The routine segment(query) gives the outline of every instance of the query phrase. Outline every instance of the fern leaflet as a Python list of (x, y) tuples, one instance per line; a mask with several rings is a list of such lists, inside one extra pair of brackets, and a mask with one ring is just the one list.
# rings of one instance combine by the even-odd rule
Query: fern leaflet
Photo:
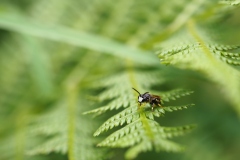
[(231, 5), (234, 6), (239, 6), (240, 5), (240, 1), (238, 0), (224, 0), (220, 1), (220, 3), (225, 4)]

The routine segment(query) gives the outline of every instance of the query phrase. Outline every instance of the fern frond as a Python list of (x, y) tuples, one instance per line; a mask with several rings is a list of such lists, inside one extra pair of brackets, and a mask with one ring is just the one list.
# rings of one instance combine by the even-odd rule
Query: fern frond
[[(8, 127), (7, 129), (9, 130), (5, 136), (3, 131), (1, 133), (0, 147), (1, 153), (1, 159), (27, 159), (26, 151), (28, 148), (33, 146), (37, 144), (36, 139), (30, 140), (29, 139), (27, 132), (28, 128), (28, 124), (30, 120), (30, 117), (33, 116), (29, 111), (29, 108), (23, 110), (23, 106), (15, 106), (17, 110), (13, 113), (11, 114), (10, 119), (5, 118), (4, 121), (8, 121), (3, 123), (6, 125), (10, 125), (8, 126), (1, 125), (1, 129), (3, 129), (3, 127)], [(14, 131), (11, 130), (14, 128)], [(24, 107), (26, 107), (25, 103)]]
[[(151, 93), (157, 94), (156, 91), (152, 91), (149, 89), (152, 85), (156, 85), (163, 82), (159, 77), (162, 77), (154, 71), (150, 72), (137, 71), (129, 70), (111, 77), (110, 79), (101, 81), (98, 86), (103, 86), (107, 88), (98, 95), (100, 100), (110, 100), (109, 104), (103, 107), (98, 108), (84, 113), (87, 114), (91, 113), (96, 114), (102, 113), (108, 110), (120, 108), (115, 106), (128, 107), (124, 109), (124, 110), (113, 116), (107, 120), (98, 128), (94, 134), (94, 136), (98, 136), (102, 133), (111, 129), (115, 127), (122, 126), (121, 128), (110, 135), (104, 140), (97, 145), (103, 147), (122, 147), (120, 148), (130, 147), (130, 148), (126, 155), (130, 159), (134, 157), (129, 157), (128, 154), (132, 155), (137, 155), (139, 152), (151, 150), (155, 149), (156, 151), (160, 150), (171, 151), (179, 151), (183, 149), (178, 145), (166, 139), (171, 137), (183, 135), (192, 129), (193, 127), (189, 126), (174, 128), (176, 127), (169, 128), (165, 128), (159, 125), (154, 119), (154, 117), (160, 117), (164, 115), (166, 111), (172, 111), (185, 109), (192, 105), (176, 106), (171, 106), (155, 107), (152, 112), (150, 104), (144, 104), (141, 106), (138, 105), (136, 101), (136, 92), (132, 90), (132, 86), (136, 85), (132, 84), (137, 82), (139, 86), (141, 86)], [(159, 93), (163, 100), (163, 101), (167, 101), (174, 100), (183, 96), (190, 95), (193, 91), (178, 89), (172, 91)], [(125, 100), (128, 105), (124, 106)], [(149, 82), (148, 86), (145, 82)], [(117, 103), (121, 103), (118, 106)]]
[[(29, 134), (31, 138), (32, 137), (40, 136), (43, 137), (49, 137), (44, 141), (40, 144), (33, 147), (27, 151), (28, 156), (29, 155), (48, 154), (53, 152), (58, 153), (65, 154), (69, 153), (73, 147), (75, 151), (71, 153), (73, 157), (78, 157), (83, 156), (79, 159), (84, 159), (83, 157), (91, 159), (99, 159), (100, 156), (97, 150), (94, 150), (94, 140), (92, 140), (90, 134), (93, 127), (89, 127), (94, 124), (90, 119), (82, 118), (81, 116), (75, 117), (74, 122), (71, 122), (69, 116), (74, 117), (72, 116), (77, 116), (68, 111), (67, 102), (61, 101), (50, 111), (40, 116), (36, 117), (35, 122), (31, 125)], [(72, 123), (75, 123), (75, 126), (72, 126)], [(70, 128), (72, 127), (76, 128), (73, 130)], [(70, 139), (74, 139), (73, 143)], [(86, 148), (84, 149), (80, 147)]]
[(156, 151), (162, 150), (167, 151), (181, 151), (182, 149), (183, 148), (178, 145), (166, 139), (167, 138), (171, 138), (176, 136), (180, 136), (185, 134), (192, 130), (195, 126), (191, 125), (184, 126), (180, 127), (162, 127), (156, 122), (152, 120), (139, 117), (138, 119), (129, 124), (124, 127), (113, 133), (103, 141), (102, 142), (98, 144), (98, 146), (117, 147), (132, 147), (127, 151), (126, 156), (129, 160), (133, 158), (140, 152), (151, 150), (152, 150), (154, 147)]
[[(70, 159), (100, 159), (104, 151), (96, 150), (94, 146), (94, 141), (90, 136), (95, 123), (89, 119), (84, 118), (81, 114), (84, 108), (79, 106), (87, 106), (89, 105), (86, 101), (78, 91), (85, 76), (89, 72), (91, 67), (95, 63), (87, 63), (85, 60), (89, 59), (93, 54), (89, 52), (83, 56), (81, 60), (85, 62), (79, 63), (70, 73), (63, 83), (64, 89), (67, 95), (66, 97), (62, 98), (53, 106), (51, 110), (40, 115), (36, 116), (31, 127), (30, 128), (31, 132), (31, 136), (35, 137), (40, 135), (43, 137), (51, 137), (48, 138), (40, 144), (32, 148), (27, 153), (31, 155), (44, 154), (48, 154), (53, 152), (58, 153), (67, 154)], [(95, 55), (96, 60), (99, 59)], [(79, 70), (82, 72), (79, 75)], [(92, 57), (92, 62), (94, 62), (94, 60)], [(83, 71), (83, 65), (85, 68)]]
[[(111, 77), (107, 79), (104, 79), (98, 83), (97, 87), (107, 87), (107, 89), (98, 95), (97, 95), (96, 99), (100, 101), (107, 100), (115, 98), (114, 100), (110, 102), (106, 105), (90, 111), (84, 112), (84, 114), (87, 114), (94, 113), (95, 116), (103, 113), (109, 110), (119, 109), (122, 107), (126, 108), (127, 107), (131, 106), (135, 106), (135, 95), (133, 95), (129, 89), (131, 85), (128, 78), (129, 78), (129, 74), (125, 73), (121, 73)], [(142, 72), (136, 72), (135, 74), (136, 78), (140, 80), (139, 83), (141, 84), (142, 88), (148, 88), (151, 86), (162, 82), (159, 75), (159, 72), (157, 72), (153, 71), (153, 72), (146, 73)], [(161, 95), (162, 100), (168, 102), (171, 100), (175, 100), (178, 98), (189, 95), (194, 92), (192, 91), (185, 90), (179, 89), (175, 90), (174, 90), (167, 92), (161, 92), (157, 93), (156, 91), (150, 90), (148, 91)], [(119, 89), (119, 84), (124, 85), (120, 87)], [(144, 83), (147, 82), (149, 83)]]
[[(192, 93), (186, 90), (175, 90), (167, 92), (151, 90), (155, 85), (160, 91), (166, 79), (161, 72), (162, 67), (155, 55), (151, 54), (152, 46), (160, 41), (165, 40), (183, 28), (188, 21), (206, 9), (207, 4), (213, 4), (210, 15), (216, 14), (218, 0), (209, 1), (205, 0), (164, 0), (160, 1), (154, 0), (123, 0), (119, 1), (101, 0), (74, 0), (64, 1), (50, 0), (32, 1), (28, 3), (24, 0), (17, 2), (1, 1), (0, 12), (0, 49), (0, 121), (4, 124), (0, 128), (0, 159), (37, 159), (46, 160), (50, 159), (91, 160), (108, 159), (104, 151), (96, 147), (96, 140), (91, 135), (100, 123), (81, 114), (91, 107), (88, 103), (94, 103), (90, 100), (86, 100), (90, 90), (99, 89), (104, 90), (95, 97), (103, 105), (86, 113), (99, 115), (112, 110), (104, 116), (110, 116), (95, 133), (96, 136), (111, 129), (115, 129), (113, 133), (97, 146), (104, 147), (128, 147), (126, 154), (126, 159), (134, 159), (140, 152), (155, 151), (182, 151), (183, 147), (171, 141), (170, 138), (185, 135), (195, 127), (190, 125), (179, 127), (164, 127), (158, 123), (166, 112), (178, 111), (187, 108), (192, 105), (165, 106), (165, 102), (177, 99)], [(202, 72), (205, 68), (210, 71), (206, 73), (215, 81), (222, 79), (218, 86), (228, 85), (223, 88), (228, 97), (236, 96), (230, 100), (234, 104), (240, 104), (238, 99), (239, 87), (235, 82), (239, 80), (235, 71), (225, 69), (218, 63), (239, 65), (239, 54), (234, 52), (240, 46), (214, 45), (204, 37), (202, 41), (191, 39), (176, 46), (168, 45), (162, 47), (163, 52), (159, 51), (161, 61), (167, 64), (176, 64), (184, 68), (185, 64), (179, 62), (195, 63), (192, 68)], [(142, 93), (147, 91), (160, 96), (163, 102), (161, 107), (154, 107), (153, 111), (148, 103), (138, 107), (136, 93), (130, 88), (135, 87)], [(202, 63), (205, 59), (206, 47), (211, 51), (216, 59)], [(198, 150), (204, 149), (207, 153), (212, 153), (211, 148), (219, 148), (214, 145), (210, 147), (206, 145)], [(173, 44), (184, 41), (188, 34), (183, 33), (183, 38), (173, 40)], [(167, 66), (166, 72), (172, 73), (175, 69)], [(213, 74), (214, 67), (219, 70), (219, 74)], [(34, 114), (25, 113), (21, 115), (21, 111), (25, 112), (31, 110)], [(99, 77), (107, 75), (105, 79), (99, 81)], [(24, 117), (30, 118), (22, 124)], [(143, 63), (149, 66), (138, 66)], [(193, 148), (193, 154), (197, 153)], [(234, 152), (235, 148), (230, 147)], [(96, 75), (98, 79), (93, 79)]]
[[(182, 30), (176, 35), (172, 36), (169, 40), (162, 43), (160, 45), (162, 49), (158, 53), (161, 61), (166, 64), (172, 64), (177, 66), (181, 68), (188, 68), (205, 73), (211, 79), (216, 82), (221, 86), (221, 90), (224, 90), (226, 96), (233, 105), (240, 114), (240, 99), (235, 96), (240, 94), (239, 90), (240, 86), (240, 73), (234, 68), (228, 64), (236, 65), (240, 64), (239, 58), (239, 54), (232, 51), (238, 49), (240, 45), (219, 45), (215, 43), (207, 36), (203, 30), (199, 28), (195, 25), (194, 21), (189, 21), (187, 28)], [(176, 47), (176, 42), (180, 40), (183, 42), (178, 45), (184, 44), (184, 41), (193, 44), (199, 43), (199, 46), (193, 50), (190, 48), (186, 49), (189, 51), (176, 52), (175, 54), (169, 53), (171, 54), (165, 54), (168, 47)], [(187, 52), (188, 54), (186, 56), (181, 52)]]

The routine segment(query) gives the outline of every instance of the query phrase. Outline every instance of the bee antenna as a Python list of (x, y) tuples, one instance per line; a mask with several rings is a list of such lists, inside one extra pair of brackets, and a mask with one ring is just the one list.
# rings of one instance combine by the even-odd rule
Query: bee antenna
[(135, 90), (139, 95), (142, 95), (138, 92), (140, 91), (138, 91), (134, 88), (131, 89)]

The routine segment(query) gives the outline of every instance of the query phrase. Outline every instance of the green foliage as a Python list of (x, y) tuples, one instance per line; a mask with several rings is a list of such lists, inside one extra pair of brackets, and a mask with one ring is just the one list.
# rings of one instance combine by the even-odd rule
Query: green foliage
[[(39, 136), (46, 137), (46, 140), (41, 144), (31, 148), (27, 152), (28, 155), (48, 154), (54, 152), (64, 154), (68, 153), (70, 159), (97, 159), (101, 158), (101, 152), (95, 149), (93, 145), (95, 142), (91, 137), (91, 130), (94, 128), (88, 127), (95, 123), (89, 119), (83, 118), (80, 113), (79, 108), (68, 108), (66, 102), (61, 102), (55, 106), (52, 110), (45, 114), (41, 116), (37, 117), (35, 121), (30, 128), (30, 136), (32, 137)], [(81, 101), (77, 103), (83, 104), (83, 102)], [(75, 107), (70, 105), (69, 105), (69, 107)]]
[[(228, 64), (238, 66), (240, 65), (239, 56), (240, 58), (240, 53), (236, 52), (240, 47), (239, 45), (232, 45), (212, 44), (214, 41), (207, 36), (203, 31), (196, 26), (194, 21), (190, 21), (185, 29), (174, 35), (159, 46), (160, 49), (157, 53), (162, 63), (167, 64), (172, 64), (178, 66), (182, 68), (187, 68), (199, 71), (205, 73), (208, 77), (220, 85), (227, 97), (233, 105), (238, 113), (240, 113), (240, 102), (238, 96), (240, 94), (239, 90), (240, 86), (240, 80), (239, 82), (240, 73), (236, 69)], [(175, 43), (181, 40), (181, 43), (177, 44)]]
[[(101, 147), (118, 147), (122, 148), (126, 147), (130, 147), (125, 156), (128, 159), (134, 159), (141, 152), (150, 151), (154, 149), (157, 151), (182, 151), (182, 147), (168, 140), (168, 138), (185, 134), (191, 130), (194, 126), (190, 125), (181, 127), (163, 127), (159, 125), (159, 123), (154, 120), (154, 117), (160, 117), (164, 115), (166, 111), (170, 112), (185, 109), (191, 105), (177, 106), (167, 106), (161, 107), (157, 106), (153, 111), (149, 109), (152, 108), (148, 105), (139, 106), (136, 100), (137, 96), (130, 86), (141, 86), (141, 90), (148, 91), (151, 86), (159, 84), (162, 81), (159, 75), (159, 72), (153, 71), (136, 71), (128, 68), (127, 72), (121, 73), (100, 81), (96, 87), (105, 87), (107, 89), (100, 93), (96, 98), (101, 101), (106, 100), (111, 100), (107, 105), (84, 113), (87, 114), (93, 114), (98, 115), (110, 110), (122, 108), (127, 108), (110, 118), (101, 125), (94, 134), (94, 136), (98, 136), (102, 133), (116, 127), (121, 126), (123, 127), (113, 133), (97, 145)], [(173, 100), (188, 95), (193, 92), (178, 89), (160, 94), (163, 102)]]
[(236, 6), (240, 5), (240, 1), (238, 0), (224, 0), (219, 2), (223, 4), (227, 4), (231, 5)]
[[(239, 158), (239, 120), (237, 116), (240, 112), (239, 99), (239, 36), (239, 1), (199, 0), (121, 0), (117, 1), (103, 0), (49, 0), (33, 1), (21, 0), (17, 1), (1, 0), (0, 5), (0, 118), (0, 160), (50, 160), (54, 159), (63, 160), (75, 160), (124, 159), (124, 154), (127, 158), (146, 159), (213, 160), (211, 159), (230, 160)], [(132, 87), (136, 88), (142, 92), (148, 91), (153, 94), (160, 95), (163, 101), (163, 108), (156, 108), (153, 112), (148, 104), (139, 107), (136, 102), (137, 96)], [(190, 123), (199, 124), (193, 133), (185, 135), (195, 126), (166, 127)], [(180, 104), (196, 103), (196, 107), (186, 110), (189, 106)], [(179, 144), (186, 146), (183, 153), (167, 153), (184, 150)], [(169, 65), (161, 65), (157, 56), (152, 53), (157, 52), (161, 62)], [(193, 95), (191, 91), (175, 88), (188, 88), (195, 91)], [(91, 118), (91, 115), (82, 115), (88, 113), (99, 117)], [(172, 112), (176, 110), (183, 110), (182, 112)], [(97, 137), (93, 137), (94, 131)]]

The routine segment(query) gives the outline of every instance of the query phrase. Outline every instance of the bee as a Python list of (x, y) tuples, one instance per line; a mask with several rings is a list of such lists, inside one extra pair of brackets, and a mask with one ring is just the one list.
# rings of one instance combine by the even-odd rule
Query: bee
[(141, 103), (144, 103), (145, 102), (150, 104), (151, 106), (152, 112), (154, 108), (155, 107), (157, 106), (162, 107), (161, 104), (161, 97), (157, 95), (153, 95), (148, 92), (143, 93), (145, 94), (140, 94), (139, 91), (138, 92), (135, 88), (131, 88), (134, 90), (139, 94), (138, 99), (138, 101), (141, 107)]

